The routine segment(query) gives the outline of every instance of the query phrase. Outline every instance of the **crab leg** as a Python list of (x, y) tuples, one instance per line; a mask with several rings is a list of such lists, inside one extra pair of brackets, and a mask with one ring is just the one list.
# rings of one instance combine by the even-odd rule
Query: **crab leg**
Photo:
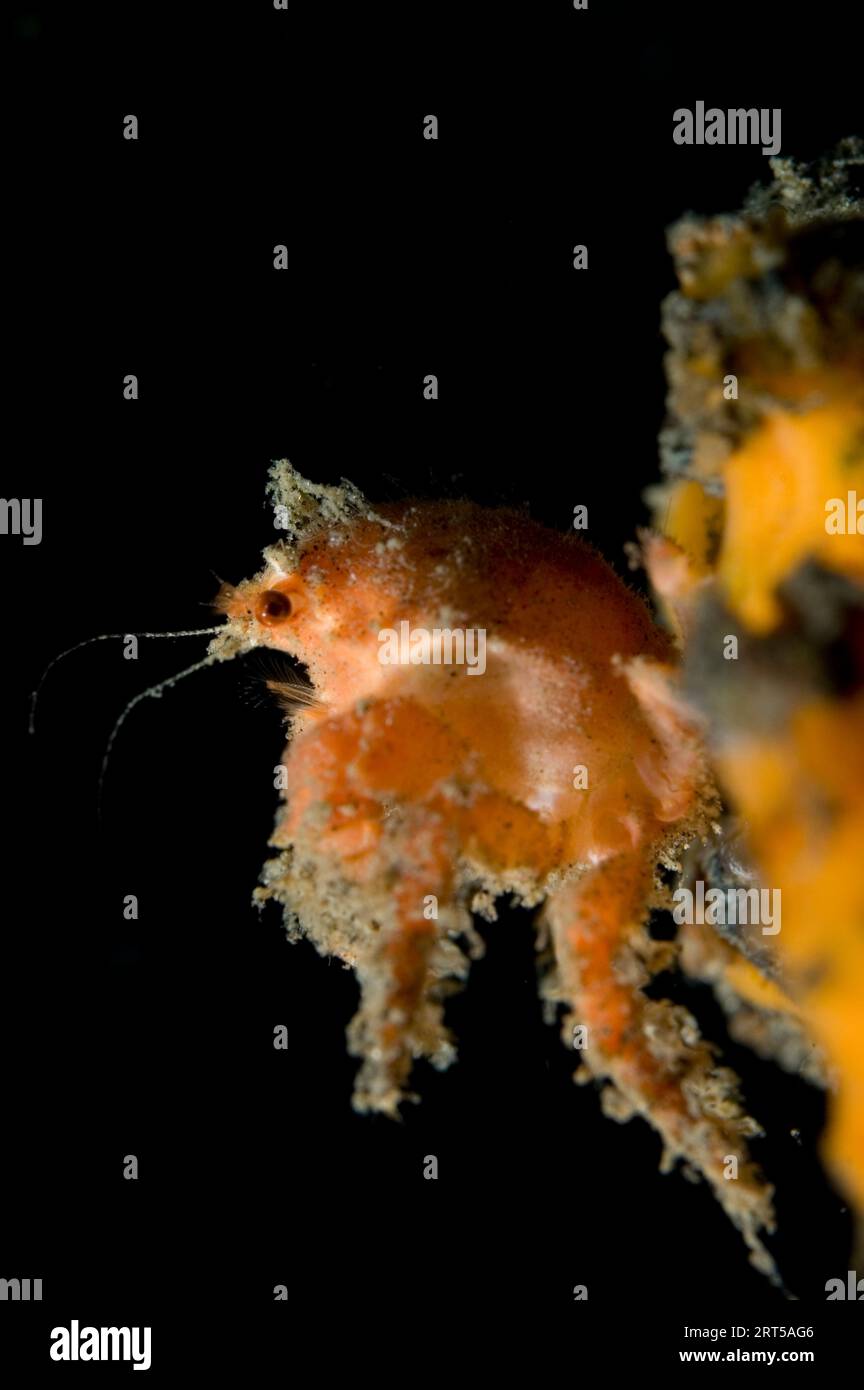
[(355, 1084), (353, 1103), (356, 1109), (393, 1112), (401, 1099), (414, 1057), (428, 1055), (440, 1066), (446, 1066), (455, 1054), (442, 1027), (442, 1008), (436, 996), (436, 984), (446, 972), (438, 914), (438, 903), (446, 903), (450, 895), (453, 859), (443, 824), (433, 811), (412, 815), (382, 842), (385, 880), (392, 883), (391, 906), (370, 949), (358, 959), (357, 970), (362, 992), (361, 1006), (349, 1029), (351, 1051), (364, 1059)]
[[(415, 1057), (425, 1056), (442, 1068), (453, 1059), (455, 1052), (443, 1025), (439, 993), (443, 979), (466, 974), (468, 962), (448, 934), (461, 919), (454, 902), (453, 877), (457, 855), (453, 828), (431, 794), (434, 784), (432, 745), (436, 732), (409, 702), (377, 703), (326, 722), (304, 740), (290, 746), (285, 759), (288, 781), (285, 811), (272, 842), (286, 851), (266, 868), (264, 896), (278, 898), (322, 954), (337, 956), (355, 969), (361, 988), (361, 1005), (349, 1028), (350, 1051), (364, 1060), (356, 1079), (353, 1103), (356, 1109), (396, 1112)], [(418, 746), (415, 762), (398, 755), (400, 749)]]
[(622, 1121), (640, 1113), (660, 1134), (664, 1142), (663, 1171), (668, 1171), (679, 1156), (705, 1177), (751, 1249), (751, 1260), (763, 1273), (774, 1274), (773, 1261), (757, 1235), (760, 1229), (773, 1230), (772, 1189), (763, 1182), (747, 1154), (746, 1137), (761, 1133), (757, 1124), (743, 1112), (735, 1095), (733, 1073), (716, 1065), (711, 1047), (700, 1039), (696, 1025), (687, 1011), (668, 1002), (650, 1000), (643, 992), (657, 948), (641, 925), (651, 890), (652, 861), (645, 850), (607, 860), (564, 884), (549, 897), (545, 914), (552, 932), (558, 971), (558, 989), (573, 1010), (570, 1020), (587, 1026), (582, 1080), (591, 1075), (611, 1083), (603, 1093), (605, 1112)]

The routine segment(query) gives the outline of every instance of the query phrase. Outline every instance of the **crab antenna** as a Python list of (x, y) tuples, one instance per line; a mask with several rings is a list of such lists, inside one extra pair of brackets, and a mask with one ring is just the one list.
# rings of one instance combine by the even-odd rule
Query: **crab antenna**
[(157, 632), (115, 633), (103, 634), (85, 639), (65, 650), (52, 659), (44, 669), (36, 687), (31, 694), (28, 729), (30, 734), (35, 734), (35, 719), (36, 707), (44, 681), (54, 666), (66, 657), (91, 644), (107, 640), (124, 640), (130, 636), (155, 639), (184, 637), (203, 635), (217, 635), (222, 629), (220, 625), (214, 627), (168, 632)]

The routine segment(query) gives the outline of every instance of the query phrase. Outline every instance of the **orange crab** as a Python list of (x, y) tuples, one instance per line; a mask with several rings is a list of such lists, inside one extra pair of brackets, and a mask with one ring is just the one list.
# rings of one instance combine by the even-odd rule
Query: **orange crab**
[[(310, 687), (286, 686), (294, 728), (284, 758), (284, 798), (271, 844), (280, 852), (266, 866), (258, 897), (283, 903), (288, 931), (354, 967), (362, 989), (361, 1006), (349, 1029), (351, 1051), (363, 1059), (356, 1081), (354, 1107), (393, 1114), (403, 1099), (415, 1057), (444, 1068), (455, 1056), (440, 1002), (448, 982), (465, 976), (476, 941), (470, 911), (494, 919), (494, 896), (508, 891), (526, 906), (540, 903), (556, 961), (545, 990), (568, 1008), (564, 1036), (584, 1041), (579, 1079), (603, 1079), (604, 1110), (619, 1120), (642, 1114), (662, 1134), (666, 1167), (679, 1157), (706, 1177), (764, 1270), (773, 1268), (757, 1232), (773, 1227), (771, 1192), (747, 1157), (746, 1138), (760, 1131), (736, 1100), (734, 1075), (719, 1066), (686, 1009), (647, 998), (642, 988), (675, 949), (651, 940), (644, 925), (650, 908), (668, 901), (656, 870), (708, 826), (716, 804), (698, 722), (677, 693), (674, 650), (641, 601), (594, 551), (573, 535), (557, 534), (513, 511), (460, 502), (405, 502), (372, 508), (351, 484), (327, 487), (307, 482), (284, 460), (272, 470), (270, 492), (287, 535), (266, 553), (264, 571), (223, 595), (226, 626), (211, 644), (210, 659), (223, 660), (260, 645), (288, 653), (306, 666)], [(412, 644), (413, 659), (384, 661), (382, 634), (450, 634), (450, 645)], [(484, 634), (485, 668), (458, 661), (459, 633)], [(728, 1181), (731, 1156), (737, 1159), (737, 1179)]]

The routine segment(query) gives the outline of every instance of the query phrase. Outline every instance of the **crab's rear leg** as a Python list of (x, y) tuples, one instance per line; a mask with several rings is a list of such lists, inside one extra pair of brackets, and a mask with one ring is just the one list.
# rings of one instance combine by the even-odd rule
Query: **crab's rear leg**
[(573, 1011), (565, 1029), (571, 1037), (573, 1023), (585, 1025), (582, 1080), (591, 1075), (612, 1083), (604, 1092), (604, 1110), (621, 1121), (638, 1112), (658, 1130), (664, 1142), (664, 1171), (680, 1156), (711, 1183), (716, 1195), (750, 1247), (752, 1262), (765, 1273), (774, 1274), (773, 1261), (759, 1238), (760, 1229), (773, 1230), (772, 1189), (763, 1182), (747, 1154), (746, 1136), (760, 1133), (757, 1124), (743, 1113), (736, 1097), (734, 1075), (716, 1064), (711, 1048), (700, 1040), (695, 1022), (685, 1009), (644, 995), (657, 949), (642, 926), (652, 885), (652, 862), (642, 849), (603, 862), (558, 889), (547, 902), (546, 917), (551, 928), (557, 964), (558, 991)]

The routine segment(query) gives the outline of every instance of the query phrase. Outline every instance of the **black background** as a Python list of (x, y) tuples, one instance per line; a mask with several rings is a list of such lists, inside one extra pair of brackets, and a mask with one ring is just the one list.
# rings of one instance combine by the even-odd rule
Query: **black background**
[[(851, 1221), (815, 1157), (825, 1106), (819, 1093), (729, 1043), (709, 991), (667, 980), (743, 1078), (749, 1108), (770, 1130), (753, 1150), (776, 1185), (780, 1230), (772, 1245), (800, 1313), (748, 1266), (742, 1243), (705, 1187), (658, 1174), (659, 1140), (646, 1125), (603, 1120), (594, 1090), (572, 1086), (573, 1059), (540, 1017), (530, 914), (503, 911), (465, 991), (447, 1007), (461, 1055), (448, 1073), (417, 1067), (421, 1105), (404, 1107), (402, 1123), (352, 1114), (344, 1030), (357, 1001), (353, 975), (284, 938), (276, 908), (260, 917), (250, 902), (272, 824), (283, 732), (255, 657), (205, 672), (135, 709), (116, 744), (105, 787), (102, 831), (95, 816), (99, 764), (110, 726), (129, 697), (203, 655), (206, 638), (141, 643), (139, 661), (124, 661), (119, 640), (73, 654), (46, 681), (35, 739), (26, 738), (27, 694), (52, 655), (91, 634), (207, 626), (218, 581), (249, 576), (275, 533), (263, 500), (268, 461), (284, 456), (315, 481), (351, 477), (373, 500), (416, 493), (520, 504), (560, 531), (585, 502), (593, 540), (625, 575), (624, 545), (648, 516), (640, 492), (655, 479), (664, 394), (659, 304), (673, 282), (663, 231), (683, 211), (730, 211), (769, 166), (757, 148), (674, 146), (670, 118), (679, 105), (782, 107), (783, 153), (810, 158), (864, 125), (853, 57), (861, 36), (840, 8), (718, 7), (709, 13), (648, 6), (371, 6), (249, 0), (243, 5), (12, 6), (7, 222), (11, 230), (4, 496), (44, 498), (43, 544), (0, 538), (4, 580), (7, 828), (2, 949), (2, 1276), (43, 1277), (44, 1305), (3, 1305), (4, 1337), (47, 1365), (47, 1328), (70, 1320), (154, 1325), (154, 1371), (197, 1364), (199, 1331), (214, 1358), (280, 1348), (319, 1321), (334, 1330), (362, 1311), (368, 1350), (402, 1327), (444, 1343), (449, 1324), (493, 1332), (496, 1311), (530, 1331), (559, 1320), (583, 1342), (612, 1333), (617, 1356), (644, 1345), (624, 1331), (654, 1326), (646, 1364), (674, 1364), (683, 1323), (833, 1323), (816, 1342), (822, 1366), (858, 1310), (824, 1302), (824, 1281), (849, 1269)], [(589, 246), (589, 272), (572, 270), (573, 244)], [(272, 269), (274, 244), (289, 246), (289, 272)], [(139, 921), (123, 921), (123, 896), (139, 896)], [(425, 114), (439, 116), (439, 141), (421, 138)], [(122, 399), (125, 374), (138, 374), (140, 400)], [(423, 400), (425, 374), (439, 375), (440, 400)], [(139, 1157), (139, 1181), (123, 1180), (123, 1155)], [(425, 1154), (438, 1155), (439, 1181), (422, 1179)], [(141, 122), (138, 142), (121, 138), (127, 113)], [(289, 1052), (271, 1046), (278, 1023), (289, 1027)], [(585, 1283), (590, 1303), (573, 1304), (572, 1286)]]

